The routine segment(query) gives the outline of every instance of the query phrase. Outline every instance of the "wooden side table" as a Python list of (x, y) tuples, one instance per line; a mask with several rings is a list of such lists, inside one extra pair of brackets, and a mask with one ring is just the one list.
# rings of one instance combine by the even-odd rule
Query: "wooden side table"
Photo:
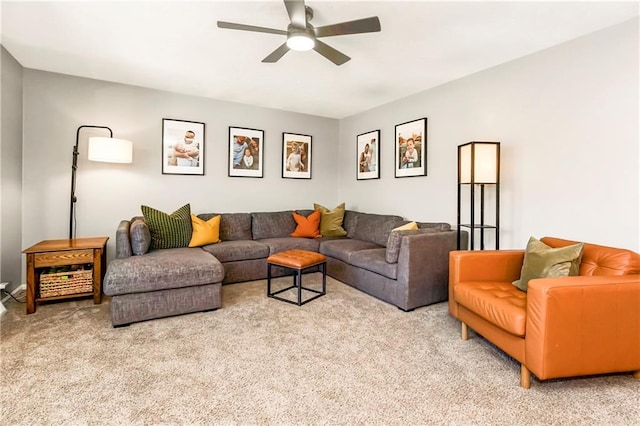
[[(36, 302), (80, 297), (93, 296), (94, 304), (101, 304), (102, 285), (106, 264), (106, 246), (108, 237), (94, 237), (92, 238), (84, 238), (49, 240), (42, 241), (33, 246), (23, 250), (27, 257), (27, 294), (26, 311), (28, 315), (36, 311)], [(40, 297), (40, 275), (44, 268), (72, 265), (88, 265), (92, 265), (93, 277), (93, 291), (87, 292), (68, 294), (58, 296)]]

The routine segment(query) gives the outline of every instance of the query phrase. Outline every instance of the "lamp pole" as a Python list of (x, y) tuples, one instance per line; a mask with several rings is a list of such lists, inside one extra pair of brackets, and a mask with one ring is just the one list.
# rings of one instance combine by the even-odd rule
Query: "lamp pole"
[(75, 145), (73, 149), (72, 170), (71, 182), (70, 203), (69, 233), (69, 239), (73, 239), (73, 230), (75, 211), (75, 204), (77, 200), (75, 195), (76, 179), (77, 164), (79, 139), (80, 130), (83, 128), (91, 128), (106, 129), (109, 131), (111, 139), (113, 137), (113, 133), (111, 129), (105, 126), (87, 125), (83, 125), (77, 128)]

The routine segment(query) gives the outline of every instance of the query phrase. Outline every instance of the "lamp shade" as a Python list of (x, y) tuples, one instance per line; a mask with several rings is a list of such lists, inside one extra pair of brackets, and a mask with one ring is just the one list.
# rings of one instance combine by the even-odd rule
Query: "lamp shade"
[(107, 137), (89, 137), (88, 152), (88, 159), (92, 161), (108, 162), (113, 163), (132, 163), (132, 142), (126, 140)]
[(459, 146), (459, 151), (460, 183), (499, 183), (500, 156), (500, 142), (470, 142)]

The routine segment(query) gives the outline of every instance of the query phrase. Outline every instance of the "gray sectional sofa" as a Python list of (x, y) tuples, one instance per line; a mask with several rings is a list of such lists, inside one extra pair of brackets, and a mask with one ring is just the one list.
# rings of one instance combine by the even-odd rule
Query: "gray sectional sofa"
[[(104, 282), (104, 291), (111, 299), (112, 322), (114, 326), (172, 315), (215, 309), (221, 306), (220, 285), (267, 278), (267, 256), (289, 249), (302, 249), (321, 253), (327, 256), (327, 275), (407, 311), (448, 299), (448, 253), (456, 248), (456, 234), (447, 223), (418, 223), (420, 229), (408, 231), (391, 231), (396, 227), (410, 222), (399, 216), (372, 214), (346, 210), (343, 225), (348, 234), (344, 237), (325, 237), (314, 239), (290, 237), (296, 227), (291, 210), (278, 212), (221, 213), (220, 236), (222, 242), (201, 247), (156, 250), (140, 255), (134, 255), (139, 241), (131, 238), (134, 227), (144, 226), (144, 222), (139, 219), (135, 221), (123, 220), (116, 231), (116, 258), (108, 264)], [(273, 268), (272, 276), (281, 276), (288, 273), (279, 268)], [(199, 214), (200, 219), (208, 220), (219, 213)], [(314, 210), (296, 210), (300, 215), (308, 216)]]

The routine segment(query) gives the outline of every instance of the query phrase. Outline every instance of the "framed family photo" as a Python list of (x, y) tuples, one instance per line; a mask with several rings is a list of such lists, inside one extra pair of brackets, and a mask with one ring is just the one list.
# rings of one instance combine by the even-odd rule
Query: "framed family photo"
[(427, 176), (427, 117), (416, 120), (400, 124), (395, 126), (395, 178), (403, 177), (422, 176)]
[(191, 175), (204, 175), (204, 157), (205, 123), (172, 119), (163, 119), (162, 124), (162, 174)]
[(263, 157), (264, 139), (264, 131), (256, 129), (236, 127), (229, 127), (229, 149), (228, 176), (235, 177), (253, 177), (262, 178), (264, 167)]
[(380, 130), (376, 130), (358, 135), (356, 140), (357, 158), (356, 174), (357, 180), (377, 179), (380, 178), (380, 172), (379, 168), (380, 162), (379, 150)]
[(282, 178), (311, 179), (312, 149), (312, 137), (307, 135), (288, 133), (283, 133), (282, 160)]

